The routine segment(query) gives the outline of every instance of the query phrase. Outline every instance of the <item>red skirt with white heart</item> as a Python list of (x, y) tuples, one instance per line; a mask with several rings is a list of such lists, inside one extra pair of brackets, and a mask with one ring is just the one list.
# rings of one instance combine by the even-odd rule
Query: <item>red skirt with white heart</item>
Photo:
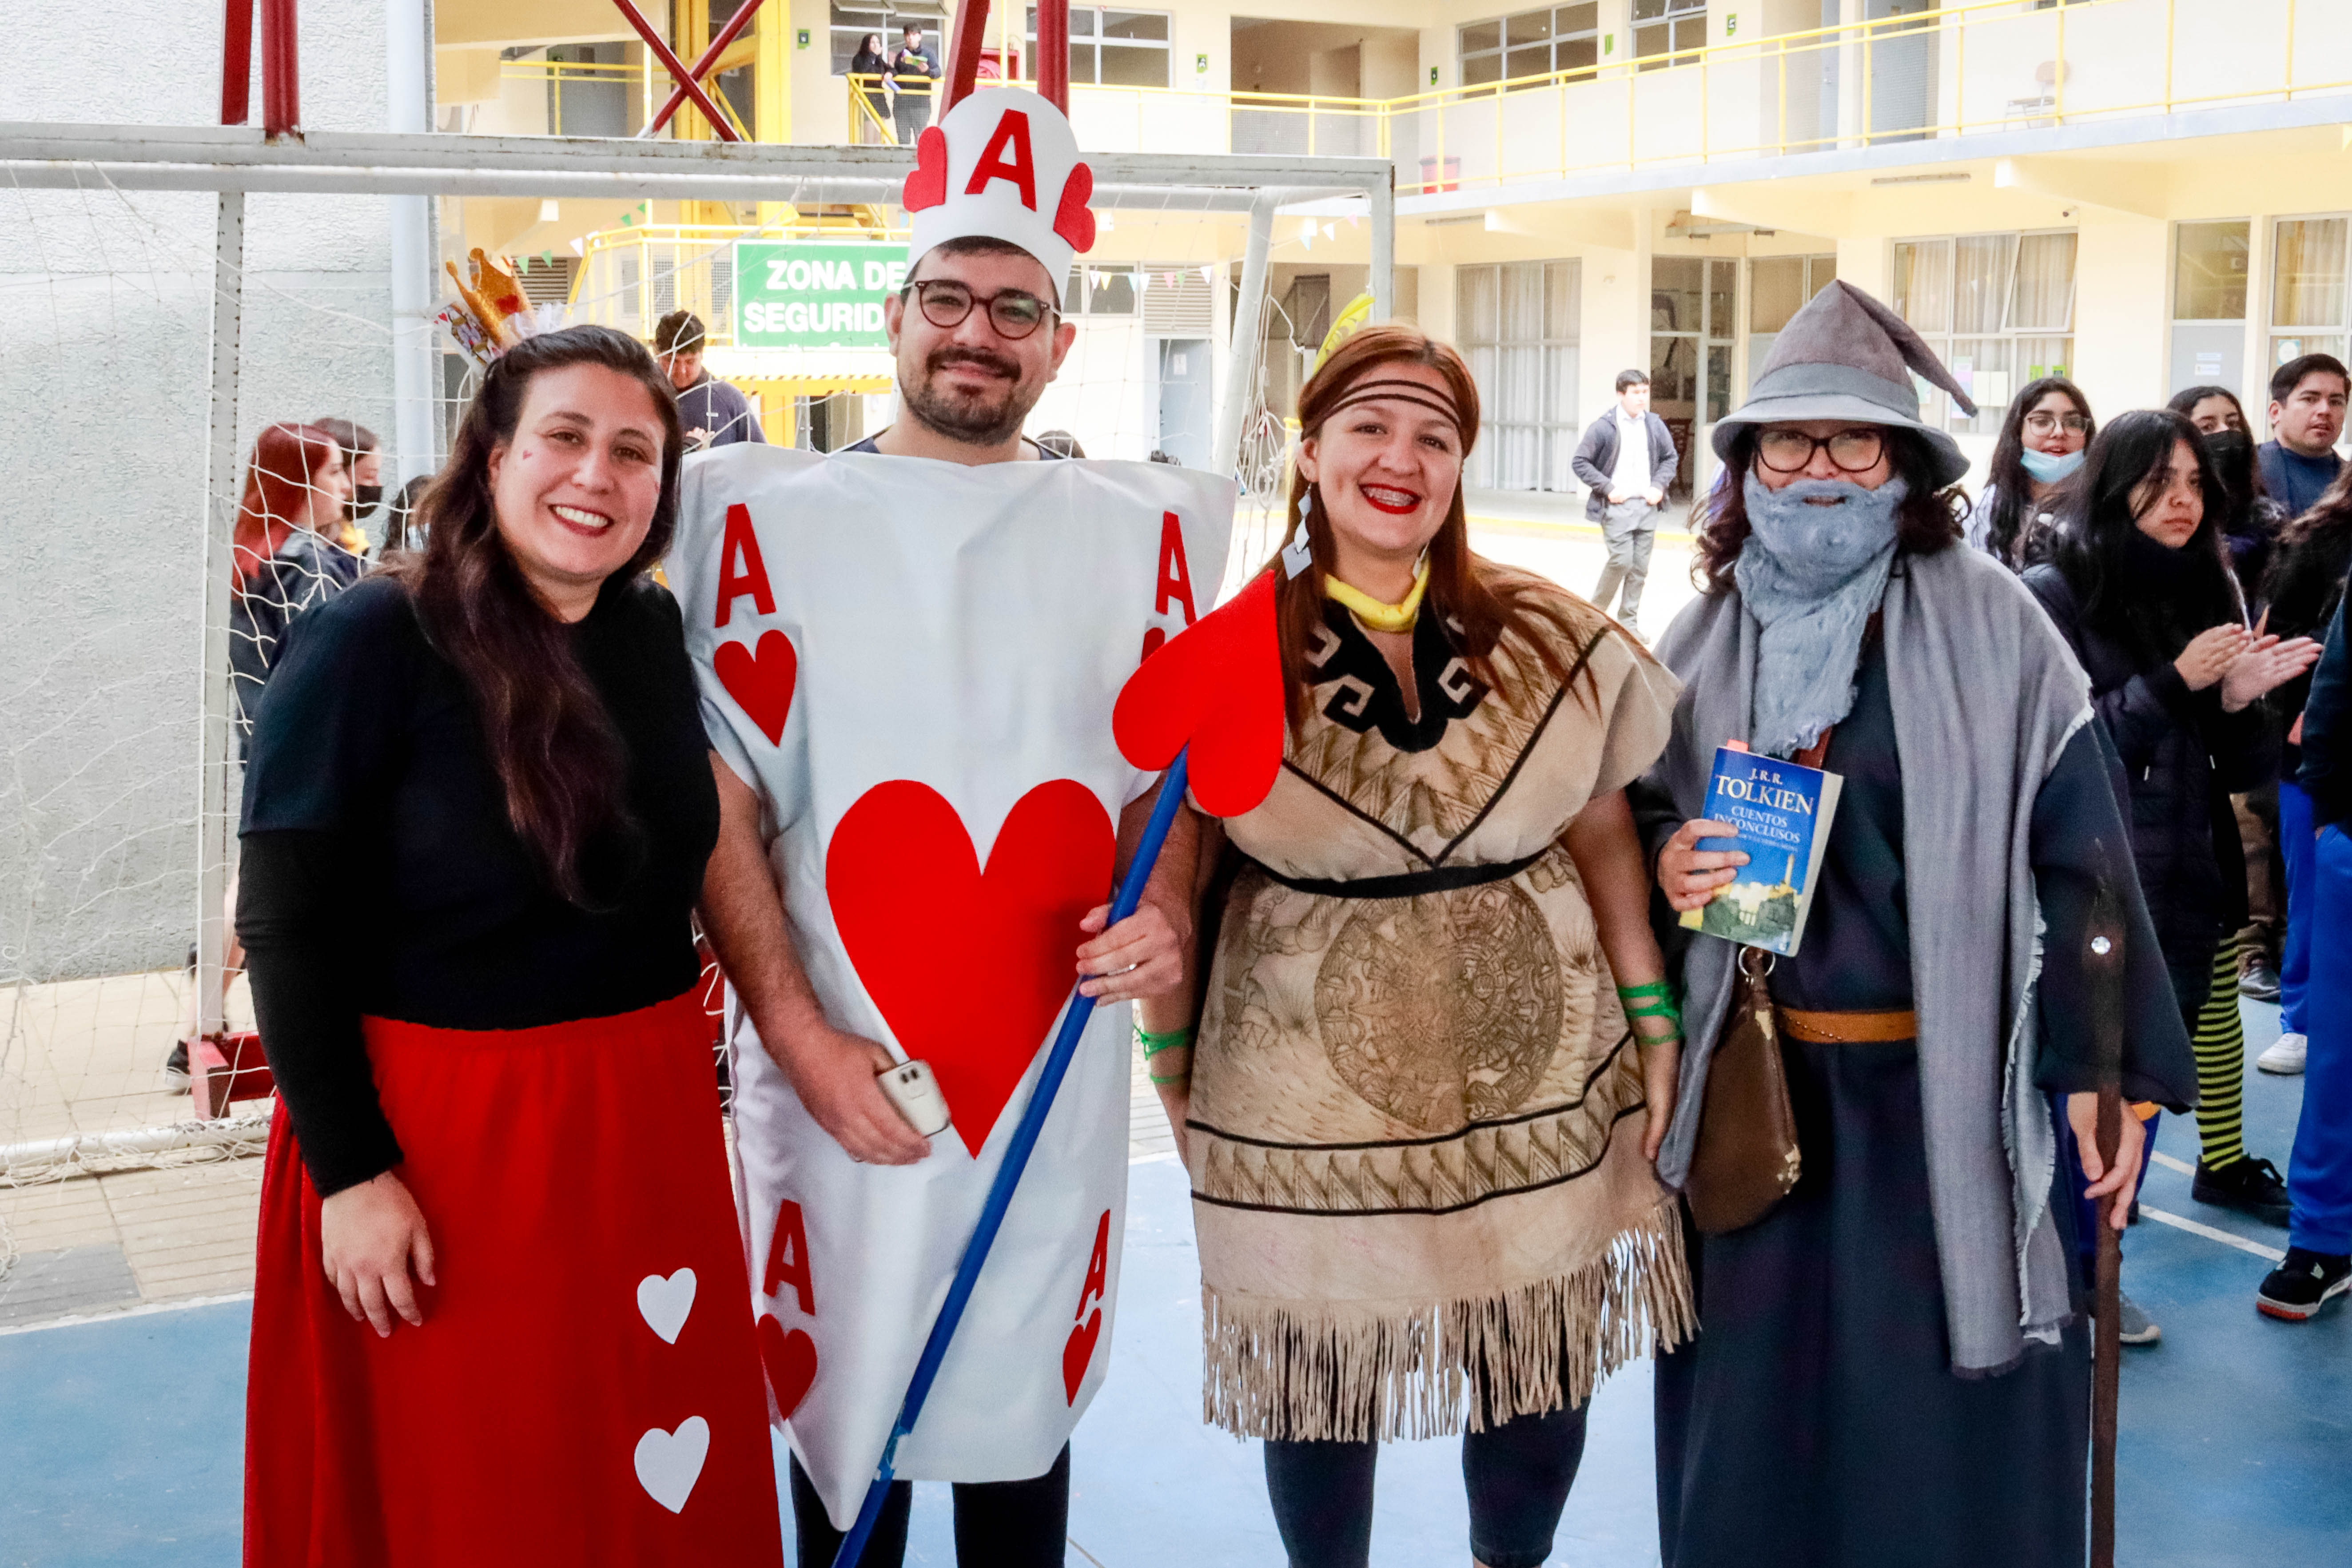
[(437, 1286), (419, 1290), (425, 1321), (383, 1337), (348, 1314), (321, 1266), (320, 1207), (282, 1106), (271, 1133), (262, 1197), (247, 1404), (244, 1563), (250, 1568), (440, 1568), (463, 1563), (776, 1568), (782, 1552), (766, 1404), (719, 1115), (708, 1020), (691, 994), (625, 1015), (516, 1031), (457, 1031), (366, 1019), (366, 1044), (384, 1110), (404, 1152), (399, 1174), (428, 1221)]

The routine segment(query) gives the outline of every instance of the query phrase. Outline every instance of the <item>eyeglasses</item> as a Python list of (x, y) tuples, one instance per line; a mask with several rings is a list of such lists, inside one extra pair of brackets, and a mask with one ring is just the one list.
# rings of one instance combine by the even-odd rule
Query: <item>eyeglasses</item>
[(2072, 434), (2087, 436), (2091, 428), (2091, 420), (2080, 414), (2059, 416), (2045, 412), (2035, 412), (2027, 415), (2023, 421), (2023, 429), (2037, 436), (2047, 436), (2061, 428)]
[(961, 324), (976, 305), (984, 309), (995, 333), (1010, 342), (1029, 337), (1049, 316), (1059, 314), (1055, 306), (1025, 291), (1007, 289), (985, 297), (976, 296), (969, 287), (954, 280), (940, 279), (909, 283), (904, 292), (914, 295), (926, 320), (933, 326), (947, 331)]
[(1815, 452), (1826, 447), (1834, 467), (1847, 473), (1864, 472), (1877, 464), (1885, 453), (1883, 432), (1876, 427), (1863, 426), (1845, 429), (1823, 439), (1791, 428), (1768, 429), (1758, 441), (1758, 455), (1765, 467), (1778, 473), (1794, 474), (1809, 467)]

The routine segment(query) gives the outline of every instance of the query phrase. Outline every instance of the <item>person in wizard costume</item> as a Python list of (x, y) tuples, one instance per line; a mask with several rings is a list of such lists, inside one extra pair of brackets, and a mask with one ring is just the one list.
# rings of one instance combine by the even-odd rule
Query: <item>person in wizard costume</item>
[[(1962, 546), (1952, 486), (1967, 466), (1951, 437), (1920, 419), (1914, 374), (1969, 403), (1909, 326), (1871, 296), (1841, 281), (1814, 297), (1777, 341), (1746, 405), (1717, 426), (1713, 446), (1727, 469), (1698, 531), (1705, 589), (1660, 639), (1658, 657), (1686, 683), (1666, 752), (1635, 793), (1662, 891), (1676, 910), (1699, 908), (1745, 855), (1698, 844), (1733, 830), (1699, 818), (1716, 749), (1728, 741), (1783, 759), (1828, 739), (1824, 767), (1844, 780), (1801, 947), (1769, 973), (1801, 1166), (1795, 1187), (1751, 1225), (1691, 1240), (1700, 1329), (1694, 1343), (1661, 1360), (1654, 1386), (1662, 1560), (1672, 1568), (1920, 1564), (2078, 1565), (2084, 1559), (2091, 1370), (2074, 1235), (2074, 1191), (2095, 1195), (2102, 1222), (2124, 1225), (2141, 1151), (2130, 1117), (2113, 1169), (2096, 1155), (2087, 924), (2104, 887), (2123, 911), (2123, 1097), (2180, 1108), (2195, 1100), (2195, 1069), (2125, 837), (2119, 763), (2091, 706), (2086, 678), (2034, 599), (2001, 564)], [(1700, 934), (1682, 960), (1688, 1047), (1660, 1173), (1683, 1185), (1707, 1118), (1741, 1108), (1706, 1103), (1709, 1071), (1735, 990), (1736, 945)]]
[[(1092, 244), (1091, 180), (1064, 115), (1037, 94), (1007, 89), (971, 93), (922, 135), (903, 199), (912, 225), (908, 284), (885, 310), (898, 365), (902, 417), (872, 441), (830, 458), (747, 444), (689, 461), (677, 543), (667, 561), (700, 679), (723, 819), (703, 902), (705, 926), (731, 984), (729, 1020), (758, 1331), (775, 1415), (789, 1439), (801, 1562), (828, 1563), (851, 1523), (1074, 980), (1108, 1005), (1179, 984), (1182, 899), (1160, 890), (1133, 917), (1104, 931), (1112, 878), (1154, 798), (1154, 778), (1123, 760), (1111, 731), (1116, 698), (1142, 658), (1209, 609), (1231, 528), (1231, 482), (1147, 462), (1049, 460), (1020, 430), (1075, 336), (1055, 304), (1076, 252)], [(1126, 1191), (1129, 1009), (1104, 1005), (1095, 1012), (919, 1424), (896, 1451), (898, 1476), (954, 1482), (961, 1559), (968, 1563), (1061, 1563), (1069, 1484), (1068, 1436), (1105, 1375)], [(926, 1139), (886, 1096), (876, 1075), (909, 1058), (929, 1063), (952, 1124)], [(904, 1552), (908, 1488), (898, 1484), (862, 1561), (890, 1565)], [(1181, 846), (1160, 861), (1163, 880), (1189, 889), (1190, 857)]]

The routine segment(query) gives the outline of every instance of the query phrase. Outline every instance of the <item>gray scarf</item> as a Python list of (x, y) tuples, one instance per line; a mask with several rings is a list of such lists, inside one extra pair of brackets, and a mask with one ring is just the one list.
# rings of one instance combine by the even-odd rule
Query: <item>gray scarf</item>
[[(1855, 693), (1855, 673), (1868, 618), (1880, 607), (1898, 538), (1896, 512), (1908, 489), (1899, 477), (1873, 490), (1846, 480), (1801, 479), (1773, 492), (1751, 472), (1744, 476), (1744, 499), (1751, 533), (1733, 569), (1742, 601), (1760, 626), (1750, 744), (1755, 752), (1785, 759), (1810, 744), (1850, 712)], [(1814, 505), (1816, 498), (1834, 499), (1836, 505)]]
[[(2029, 851), (2034, 801), (2067, 742), (2091, 717), (2086, 679), (2039, 605), (2011, 574), (1986, 554), (1958, 547), (1906, 558), (1884, 592), (1884, 627), (1904, 794), (1906, 861), (1935, 872), (1908, 879), (1907, 907), (1927, 1166), (1955, 1373), (1974, 1377), (2004, 1371), (2021, 1357), (2024, 1340), (2053, 1341), (2069, 1310), (2065, 1263), (2048, 1204), (2056, 1151), (2046, 1102), (2033, 1083), (2041, 923)], [(1736, 591), (1696, 599), (1660, 638), (1657, 657), (1686, 684), (1668, 747), (1647, 777), (1688, 818), (1701, 813), (1715, 748), (1747, 732), (1758, 680), (1760, 626)], [(1658, 1164), (1663, 1178), (1677, 1187), (1687, 1178), (1710, 1062), (1732, 994), (1734, 943), (1702, 938), (1685, 962), (1686, 1044), (1678, 1100)]]

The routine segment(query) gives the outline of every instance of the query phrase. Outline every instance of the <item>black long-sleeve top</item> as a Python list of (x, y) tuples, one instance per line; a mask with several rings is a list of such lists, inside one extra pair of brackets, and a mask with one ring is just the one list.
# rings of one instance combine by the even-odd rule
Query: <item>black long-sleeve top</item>
[(431, 647), (404, 585), (380, 577), (364, 582), (295, 623), (259, 711), (245, 786), (237, 927), (246, 948), (263, 1044), (314, 1184), (323, 1197), (397, 1165), (401, 1149), (377, 1098), (361, 1028), (366, 1016), (466, 1031), (516, 1029), (632, 1011), (680, 994), (699, 977), (689, 921), (718, 829), (718, 805), (677, 604), (650, 581), (609, 584), (592, 614), (571, 628), (574, 656), (601, 696), (624, 751), (625, 822), (608, 826), (584, 846), (580, 861), (593, 909), (567, 903), (510, 823), (471, 692), (457, 669)]
[[(2286, 638), (2306, 636), (2323, 638), (2344, 593), (2347, 570), (2352, 570), (2352, 529), (2331, 528), (2293, 543), (2283, 543), (2273, 555), (2263, 590), (2267, 610), (2266, 631)], [(2281, 778), (2295, 779), (2300, 762), (2299, 746), (2286, 738), (2305, 704), (2312, 677), (2308, 671), (2275, 689), (2266, 700), (2279, 736)]]
[(2344, 602), (2340, 597), (2326, 634), (2324, 651), (2312, 674), (2308, 697), (2303, 710), (2304, 724), (2299, 782), (2311, 797), (2315, 828), (2352, 819), (2352, 759), (2347, 759), (2347, 723), (2352, 718), (2352, 649), (2347, 649)]

